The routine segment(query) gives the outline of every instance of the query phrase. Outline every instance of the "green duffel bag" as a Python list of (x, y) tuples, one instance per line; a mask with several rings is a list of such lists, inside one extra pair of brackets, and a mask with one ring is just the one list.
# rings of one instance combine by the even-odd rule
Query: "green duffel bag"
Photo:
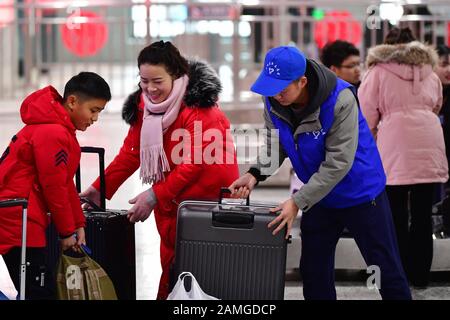
[(62, 300), (117, 300), (117, 296), (112, 281), (101, 266), (95, 261), (81, 248), (82, 253), (81, 256), (70, 256), (63, 253), (60, 257), (58, 264), (56, 277), (57, 299)]

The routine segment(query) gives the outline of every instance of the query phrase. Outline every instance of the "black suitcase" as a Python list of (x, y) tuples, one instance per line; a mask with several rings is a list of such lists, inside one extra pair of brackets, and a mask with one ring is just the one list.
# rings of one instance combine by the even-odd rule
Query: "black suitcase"
[(231, 300), (282, 300), (284, 297), (286, 258), (287, 249), (286, 228), (273, 237), (272, 230), (267, 229), (267, 225), (276, 216), (268, 211), (272, 206), (261, 204), (250, 204), (247, 198), (247, 205), (224, 204), (222, 200), (223, 194), (229, 189), (222, 189), (220, 194), (219, 203), (211, 201), (183, 201), (178, 208), (177, 234), (174, 263), (171, 282), (172, 286), (181, 272), (188, 271), (193, 274), (204, 292), (220, 299)]
[[(103, 267), (111, 279), (114, 285), (119, 300), (136, 300), (136, 278), (135, 255), (135, 233), (134, 224), (129, 222), (126, 210), (105, 210), (106, 205), (105, 194), (104, 159), (104, 148), (82, 147), (81, 149), (83, 153), (97, 153), (99, 156), (99, 162), (101, 186), (101, 204), (99, 208), (93, 204), (94, 210), (85, 210), (84, 213), (86, 217), (86, 229), (85, 227), (87, 245), (91, 252), (91, 257)], [(56, 265), (60, 255), (60, 251), (59, 244), (57, 240), (57, 233), (52, 223), (47, 230), (47, 262), (53, 270), (56, 270)], [(80, 169), (78, 169), (76, 176), (76, 184), (79, 193), (81, 188), (80, 177)], [(86, 199), (81, 199), (83, 203)]]

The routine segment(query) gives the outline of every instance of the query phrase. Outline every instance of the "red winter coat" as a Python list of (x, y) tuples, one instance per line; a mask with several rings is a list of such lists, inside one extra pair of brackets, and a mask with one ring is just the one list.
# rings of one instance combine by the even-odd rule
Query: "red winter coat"
[[(220, 188), (229, 186), (239, 175), (234, 146), (229, 130), (230, 123), (215, 101), (221, 88), (220, 83), (213, 72), (205, 64), (198, 62), (192, 62), (187, 91), (178, 116), (176, 120), (169, 128), (164, 135), (164, 149), (170, 164), (170, 172), (165, 172), (165, 179), (152, 186), (158, 201), (156, 210), (163, 214), (175, 217), (178, 204), (182, 201), (188, 199), (218, 199)], [(133, 174), (140, 166), (140, 139), (143, 117), (143, 103), (138, 92), (130, 96), (124, 107), (123, 113), (125, 120), (134, 118), (119, 153), (105, 171), (106, 181), (106, 198), (110, 199), (125, 180)], [(204, 132), (209, 129), (214, 129), (219, 131), (223, 137), (227, 137), (228, 145), (223, 144), (224, 161), (227, 149), (231, 154), (232, 163), (228, 164), (181, 164), (175, 165), (171, 158), (172, 151), (175, 146), (179, 145), (181, 140), (171, 141), (172, 133), (178, 129), (185, 129), (194, 137), (194, 121), (200, 121)], [(211, 142), (206, 140), (202, 145), (202, 153)], [(100, 183), (98, 178), (93, 184), (96, 189), (100, 190)], [(194, 143), (193, 137), (190, 142)]]
[[(163, 146), (170, 165), (170, 172), (165, 172), (165, 179), (152, 186), (158, 202), (154, 210), (156, 223), (161, 239), (161, 260), (163, 271), (158, 298), (163, 298), (167, 295), (168, 271), (174, 253), (177, 210), (178, 205), (181, 201), (189, 199), (218, 199), (220, 187), (227, 187), (239, 177), (239, 173), (233, 141), (229, 131), (230, 123), (216, 103), (221, 86), (216, 74), (204, 64), (199, 62), (193, 62), (190, 67), (189, 82), (184, 99), (178, 117), (163, 136)], [(106, 197), (110, 199), (124, 181), (134, 173), (140, 166), (140, 139), (143, 117), (143, 101), (139, 98), (141, 93), (137, 92), (130, 96), (124, 107), (123, 114), (125, 120), (133, 120), (127, 136), (119, 153), (105, 171), (106, 179)], [(210, 129), (226, 138), (226, 143), (222, 144), (224, 164), (207, 164), (202, 161), (198, 164), (174, 163), (171, 156), (175, 146), (179, 147), (180, 140), (171, 141), (172, 134), (178, 129), (185, 129), (190, 135), (192, 144), (188, 147), (193, 151), (194, 135), (194, 127), (196, 121), (201, 124), (203, 132)], [(201, 145), (201, 152), (209, 155), (208, 148), (210, 141), (204, 141)], [(100, 187), (99, 178), (92, 184), (98, 191)], [(231, 163), (226, 163), (227, 152)], [(210, 140), (205, 136), (202, 140)]]
[[(50, 220), (49, 211), (52, 219), (61, 237), (67, 236), (75, 232), (76, 228), (85, 227), (85, 220), (73, 179), (80, 160), (80, 148), (75, 133), (75, 128), (70, 120), (68, 113), (62, 105), (62, 98), (54, 88), (50, 86), (32, 93), (23, 101), (21, 108), (21, 118), (26, 125), (13, 137), (10, 144), (0, 160), (0, 200), (16, 198), (28, 198), (27, 247), (44, 247), (46, 243), (45, 231)], [(0, 254), (5, 254), (12, 246), (21, 246), (22, 211), (20, 207), (0, 208)]]
[[(170, 156), (175, 146), (179, 145), (181, 140), (171, 141), (172, 134), (176, 129), (185, 128), (194, 138), (194, 121), (201, 121), (203, 131), (213, 128), (218, 129), (224, 137), (230, 125), (228, 120), (218, 106), (207, 108), (188, 107), (183, 103), (177, 119), (169, 128), (164, 135), (164, 149), (169, 161), (171, 171), (165, 173), (165, 179), (152, 186), (158, 201), (157, 208), (165, 214), (175, 215), (178, 204), (182, 201), (188, 199), (218, 199), (220, 187), (228, 187), (239, 175), (234, 146), (227, 146), (233, 153), (231, 157), (233, 164), (174, 164)], [(106, 181), (106, 198), (110, 199), (125, 180), (133, 174), (140, 166), (140, 136), (143, 118), (143, 104), (140, 100), (137, 115), (137, 121), (130, 128), (119, 153), (105, 171)], [(100, 190), (100, 182), (98, 178), (93, 184), (96, 189)], [(210, 142), (203, 142), (202, 153)], [(228, 138), (228, 142), (233, 144), (232, 138)], [(224, 159), (226, 147), (224, 145)]]

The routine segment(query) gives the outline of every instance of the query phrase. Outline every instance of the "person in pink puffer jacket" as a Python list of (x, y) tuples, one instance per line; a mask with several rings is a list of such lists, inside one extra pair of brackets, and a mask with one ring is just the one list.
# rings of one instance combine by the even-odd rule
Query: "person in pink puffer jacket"
[(362, 111), (377, 142), (387, 178), (387, 190), (394, 220), (402, 262), (409, 279), (414, 286), (424, 287), (428, 284), (433, 252), (432, 228), (431, 215), (433, 196), (436, 184), (446, 182), (448, 178), (448, 169), (442, 128), (438, 116), (442, 103), (442, 84), (433, 70), (438, 61), (437, 53), (431, 48), (415, 40), (409, 28), (401, 29), (393, 28), (387, 36), (384, 44), (369, 49), (366, 61), (368, 70), (364, 76), (358, 94)]

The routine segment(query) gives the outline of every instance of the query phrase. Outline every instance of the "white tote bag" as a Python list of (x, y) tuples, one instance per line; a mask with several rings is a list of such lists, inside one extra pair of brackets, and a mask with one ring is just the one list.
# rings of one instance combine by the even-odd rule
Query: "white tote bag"
[(4, 262), (2, 255), (0, 255), (0, 292), (2, 292), (7, 298), (11, 300), (15, 300), (17, 296), (17, 291), (11, 279), (6, 265)]
[[(168, 296), (167, 300), (220, 300), (216, 298), (207, 294), (202, 290), (194, 276), (189, 272), (182, 272), (179, 276), (177, 281), (172, 291)], [(191, 287), (190, 292), (186, 290), (184, 281), (187, 277), (191, 277)]]

